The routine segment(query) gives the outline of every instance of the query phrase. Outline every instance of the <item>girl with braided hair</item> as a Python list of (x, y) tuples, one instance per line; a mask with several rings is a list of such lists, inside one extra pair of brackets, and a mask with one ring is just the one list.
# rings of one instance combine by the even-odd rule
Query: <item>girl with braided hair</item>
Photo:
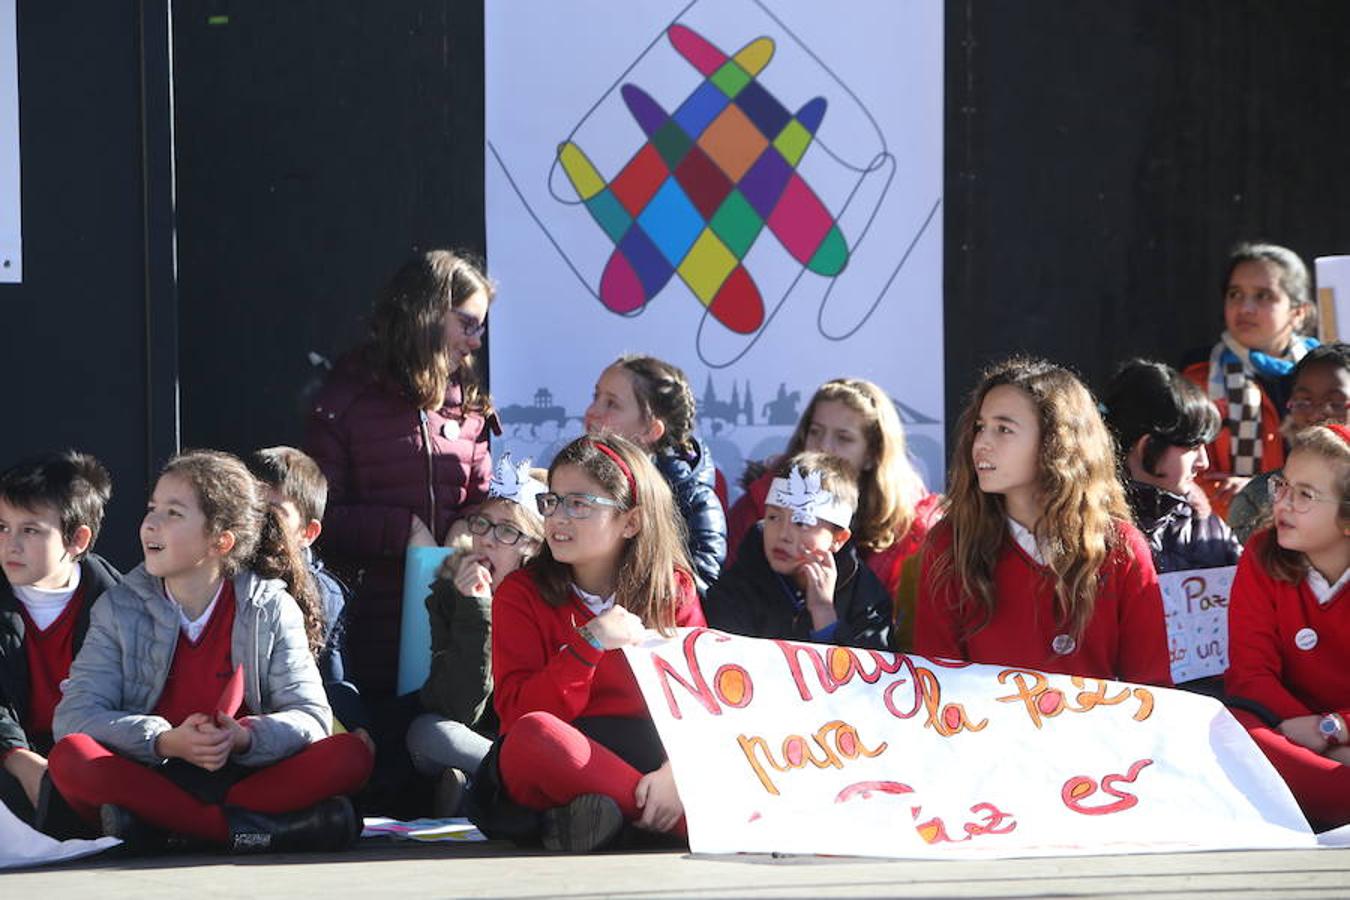
[(593, 435), (603, 429), (619, 434), (647, 450), (671, 489), (686, 530), (686, 541), (700, 597), (717, 580), (727, 553), (727, 527), (725, 511), (715, 491), (716, 471), (710, 448), (694, 434), (697, 403), (683, 370), (653, 356), (623, 355), (601, 373), (596, 385), (593, 401), (585, 413), (586, 432)]

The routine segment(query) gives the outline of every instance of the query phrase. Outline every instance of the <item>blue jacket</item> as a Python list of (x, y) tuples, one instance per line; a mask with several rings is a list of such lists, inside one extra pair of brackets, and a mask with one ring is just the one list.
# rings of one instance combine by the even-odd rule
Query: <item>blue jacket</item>
[(1132, 480), (1126, 484), (1126, 494), (1137, 525), (1149, 544), (1157, 571), (1161, 573), (1236, 565), (1243, 547), (1223, 519), (1213, 514), (1202, 518), (1184, 498), (1146, 483)]
[(695, 450), (691, 452), (668, 449), (655, 455), (655, 465), (670, 486), (679, 512), (685, 522), (688, 536), (687, 545), (693, 566), (698, 594), (702, 597), (713, 582), (719, 577), (727, 549), (727, 525), (725, 511), (715, 491), (715, 467), (710, 449), (703, 441), (695, 439)]

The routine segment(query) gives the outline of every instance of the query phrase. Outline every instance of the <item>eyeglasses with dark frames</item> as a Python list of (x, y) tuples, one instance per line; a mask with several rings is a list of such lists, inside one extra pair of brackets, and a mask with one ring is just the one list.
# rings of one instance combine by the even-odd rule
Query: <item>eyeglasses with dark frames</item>
[(486, 535), (490, 532), (496, 541), (504, 545), (515, 545), (523, 538), (528, 539), (524, 532), (509, 523), (495, 522), (480, 514), (476, 514), (468, 517), (468, 527), (471, 533), (480, 536)]
[(486, 320), (480, 321), (468, 314), (460, 311), (452, 309), (451, 311), (458, 321), (465, 337), (471, 339), (480, 337), (485, 331), (487, 326)]

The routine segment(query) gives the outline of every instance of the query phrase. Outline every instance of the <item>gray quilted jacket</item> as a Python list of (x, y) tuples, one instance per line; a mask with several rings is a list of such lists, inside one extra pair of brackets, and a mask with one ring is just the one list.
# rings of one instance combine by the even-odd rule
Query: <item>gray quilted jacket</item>
[[(166, 683), (180, 631), (179, 611), (164, 594), (162, 579), (149, 575), (141, 564), (122, 583), (106, 591), (92, 612), (88, 634), (72, 666), (54, 717), (54, 738), (83, 732), (113, 750), (148, 765), (163, 761), (154, 751), (157, 737), (171, 728), (171, 722), (152, 714)], [(249, 720), (253, 740), (248, 752), (234, 756), (234, 761), (246, 766), (263, 766), (287, 757), (331, 733), (331, 715), (316, 664), (308, 648), (301, 612), (281, 581), (262, 579), (247, 570), (234, 577), (237, 607), (231, 643), (232, 660), (244, 668), (246, 707), (262, 713)]]

